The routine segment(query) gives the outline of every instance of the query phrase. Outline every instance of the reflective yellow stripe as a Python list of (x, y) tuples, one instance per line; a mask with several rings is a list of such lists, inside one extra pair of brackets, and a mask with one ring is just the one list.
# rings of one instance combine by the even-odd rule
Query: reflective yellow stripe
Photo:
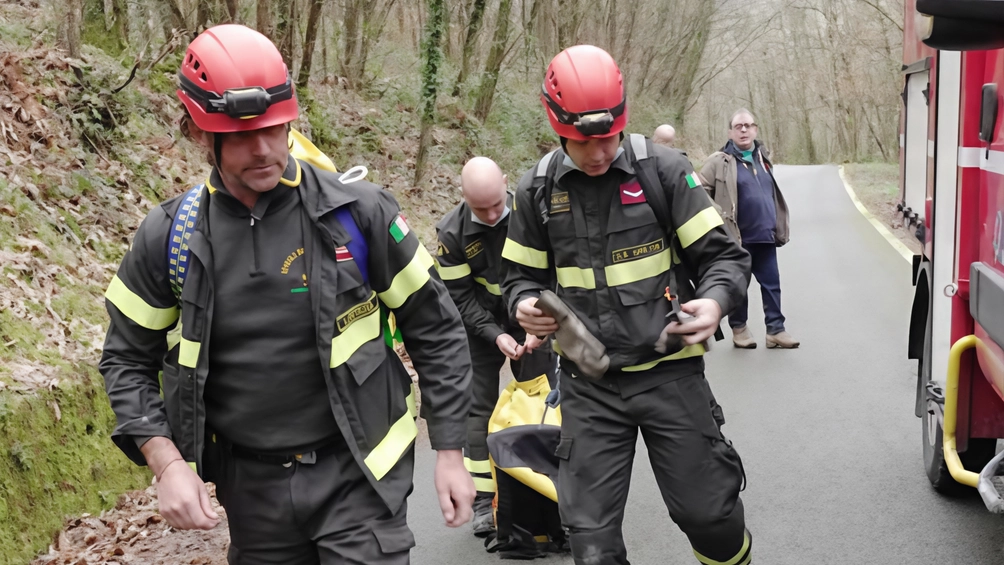
[(667, 249), (657, 254), (636, 260), (604, 267), (607, 283), (610, 287), (628, 284), (659, 275), (669, 270), (671, 265), (671, 251)]
[(496, 296), (501, 296), (501, 292), (500, 288), (498, 284), (494, 284), (488, 283), (486, 279), (481, 277), (475, 277), (474, 281), (484, 286), (488, 291), (490, 293)]
[(194, 462), (187, 462), (187, 463), (192, 470), (196, 472), (198, 472), (197, 468), (197, 464)]
[(178, 361), (180, 365), (191, 368), (195, 368), (197, 364), (198, 359), (201, 346), (201, 342), (190, 341), (182, 337), (180, 341), (179, 359)]
[(665, 361), (676, 360), (688, 358), (703, 355), (706, 350), (702, 344), (696, 344), (684, 348), (680, 351), (671, 355), (663, 357), (647, 363), (640, 365), (625, 367), (620, 370), (626, 372), (635, 372), (644, 371), (653, 368), (658, 364)]
[(471, 270), (468, 264), (464, 263), (456, 266), (442, 266), (437, 260), (436, 263), (437, 269), (442, 280), (457, 280), (462, 278), (471, 274)]
[(718, 212), (712, 207), (708, 207), (703, 210), (694, 216), (680, 227), (677, 232), (681, 246), (686, 248), (698, 240), (717, 226), (723, 225), (723, 220)]
[(521, 245), (511, 239), (507, 238), (502, 253), (502, 257), (519, 264), (530, 267), (541, 269), (547, 269), (549, 265), (546, 251), (539, 250)]
[(182, 325), (180, 321), (167, 333), (167, 347), (169, 351), (179, 344), (181, 339), (182, 329)]
[(475, 487), (478, 492), (494, 493), (496, 491), (495, 482), (491, 479), (482, 478), (478, 477), (472, 477)]
[(473, 460), (465, 456), (464, 460), (465, 468), (472, 473), (482, 473), (484, 474), (491, 473), (491, 465), (489, 461), (485, 460)]
[(143, 327), (152, 330), (162, 330), (167, 328), (177, 321), (179, 314), (178, 307), (160, 308), (149, 305), (140, 296), (128, 289), (124, 283), (115, 274), (104, 296), (124, 315), (134, 322)]
[[(410, 446), (417, 436), (417, 426), (410, 412), (406, 411), (393, 425), (386, 435), (364, 460), (365, 465), (369, 468), (377, 480), (382, 479), (397, 463)], [(414, 404), (414, 395), (412, 391), (410, 403)]]
[(584, 269), (576, 267), (558, 267), (556, 270), (556, 277), (559, 285), (565, 288), (571, 288), (596, 289), (594, 273), (591, 269)]
[(744, 565), (750, 562), (751, 555), (746, 555), (750, 545), (750, 539), (748, 533), (744, 533), (744, 542), (742, 547), (738, 553), (731, 559), (727, 561), (717, 561), (704, 556), (695, 549), (694, 550), (695, 555), (700, 562), (706, 565)]
[(381, 301), (392, 309), (399, 308), (415, 292), (423, 287), (430, 277), (428, 270), (435, 264), (433, 258), (423, 246), (419, 245), (412, 260), (393, 278), (390, 288), (379, 294)]
[(369, 341), (381, 337), (379, 309), (374, 309), (371, 313), (355, 321), (341, 334), (333, 338), (331, 342), (331, 356), (329, 366), (334, 368), (346, 362), (358, 348)]

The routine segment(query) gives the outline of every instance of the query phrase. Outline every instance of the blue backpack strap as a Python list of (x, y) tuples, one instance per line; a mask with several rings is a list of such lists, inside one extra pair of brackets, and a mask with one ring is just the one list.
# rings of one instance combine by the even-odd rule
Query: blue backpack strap
[(170, 285), (175, 296), (179, 301), (187, 272), (189, 256), (188, 241), (191, 235), (195, 231), (204, 185), (200, 184), (189, 190), (183, 197), (174, 218), (167, 247), (168, 272)]
[(345, 205), (338, 208), (334, 211), (335, 216), (338, 221), (349, 234), (350, 239), (346, 246), (360, 271), (364, 282), (369, 283), (368, 270), (368, 245), (362, 233), (358, 227), (351, 213), (349, 205)]
[[(351, 214), (350, 205), (344, 205), (334, 210), (335, 217), (351, 238), (345, 246), (355, 262), (365, 283), (369, 284), (368, 267), (368, 245), (366, 240)], [(380, 308), (381, 326), (384, 339), (387, 346), (393, 348), (395, 342), (403, 341), (400, 331), (392, 320), (390, 312), (381, 304)]]

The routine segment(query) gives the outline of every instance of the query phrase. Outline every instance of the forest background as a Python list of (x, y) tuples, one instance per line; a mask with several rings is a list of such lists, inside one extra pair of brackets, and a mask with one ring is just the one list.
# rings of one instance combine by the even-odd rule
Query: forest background
[(677, 127), (677, 144), (697, 164), (726, 141), (728, 121), (735, 108), (750, 108), (760, 124), (760, 138), (772, 151), (775, 162), (789, 164), (845, 163), (880, 212), (890, 207), (896, 193), (903, 5), (897, 0), (0, 0), (0, 430), (0, 563), (24, 563), (61, 539), (65, 517), (110, 508), (123, 493), (150, 483), (148, 473), (126, 461), (107, 438), (114, 424), (96, 365), (107, 322), (102, 295), (140, 220), (152, 206), (203, 179), (206, 161), (177, 129), (176, 72), (186, 45), (198, 30), (232, 21), (258, 29), (277, 43), (297, 84), (302, 116), (296, 125), (343, 169), (362, 164), (370, 169), (370, 179), (391, 189), (425, 243), (434, 242), (434, 223), (459, 200), (459, 167), (473, 155), (486, 155), (498, 161), (513, 183), (542, 154), (557, 145), (538, 98), (546, 63), (564, 47), (581, 43), (599, 45), (615, 56), (626, 78), (631, 117), (628, 130), (648, 134), (662, 122)]

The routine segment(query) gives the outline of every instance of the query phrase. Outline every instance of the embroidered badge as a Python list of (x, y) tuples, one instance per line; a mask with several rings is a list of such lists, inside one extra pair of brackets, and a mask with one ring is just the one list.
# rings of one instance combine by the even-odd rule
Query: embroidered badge
[(562, 192), (553, 192), (551, 198), (550, 214), (562, 213), (570, 211), (570, 201), (568, 192), (560, 191)]
[(477, 255), (483, 251), (483, 245), (481, 240), (476, 240), (470, 244), (465, 247), (465, 252), (467, 259), (470, 259)]
[(620, 198), (623, 205), (635, 204), (647, 202), (643, 190), (637, 179), (620, 186)]
[(404, 218), (399, 214), (390, 225), (389, 232), (397, 244), (399, 243), (411, 232)]
[(349, 326), (354, 322), (360, 319), (372, 314), (377, 311), (378, 307), (377, 295), (374, 291), (367, 300), (354, 306), (336, 318), (336, 324), (339, 332), (344, 333)]
[(690, 188), (696, 188), (702, 185), (701, 181), (695, 172), (690, 174), (686, 176), (686, 182)]
[(336, 259), (337, 262), (341, 262), (350, 260), (354, 259), (351, 253), (346, 246), (335, 247)]
[(664, 240), (658, 240), (631, 247), (616, 250), (612, 252), (612, 263), (616, 264), (658, 254), (664, 250)]

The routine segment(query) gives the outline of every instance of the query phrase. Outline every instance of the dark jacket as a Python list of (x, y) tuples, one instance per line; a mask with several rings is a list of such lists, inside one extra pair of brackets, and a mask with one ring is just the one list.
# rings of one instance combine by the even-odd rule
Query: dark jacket
[(671, 250), (668, 235), (645, 197), (626, 153), (619, 155), (605, 174), (593, 178), (580, 171), (560, 150), (553, 158), (560, 160), (555, 173), (548, 220), (545, 225), (534, 199), (534, 168), (522, 177), (518, 187), (503, 256), (505, 263), (502, 289), (513, 315), (519, 302), (548, 288), (554, 291), (583, 322), (588, 330), (604, 344), (611, 361), (611, 373), (630, 373), (685, 363), (691, 373), (704, 369), (700, 363), (705, 347), (697, 344), (666, 355), (657, 353), (653, 347), (668, 321), (669, 303), (663, 295), (669, 285), (670, 266), (677, 272), (677, 281), (697, 280), (697, 289), (681, 283), (678, 290), (682, 303), (698, 297), (716, 299), (725, 315), (742, 300), (749, 282), (750, 256), (727, 235), (722, 219), (694, 177), (690, 163), (680, 152), (653, 144), (659, 179), (665, 191), (676, 243)]
[[(410, 231), (398, 242), (390, 230), (399, 217), (399, 207), (390, 193), (364, 181), (343, 186), (336, 175), (292, 159), (281, 183), (298, 187), (309, 235), (305, 244), (318, 347), (334, 417), (355, 459), (392, 512), (401, 506), (412, 486), (415, 399), (410, 376), (383, 337), (382, 311), (392, 309), (420, 379), (423, 412), (433, 449), (461, 449), (465, 443), (469, 405), (470, 359), (458, 313), (433, 267), (433, 259)], [(153, 209), (143, 222), (106, 293), (106, 305), (111, 319), (100, 366), (118, 423), (112, 439), (135, 463), (146, 464), (134, 437), (166, 436), (172, 439), (185, 459), (202, 475), (206, 414), (202, 396), (208, 374), (209, 339), (214, 305), (213, 264), (206, 214), (199, 214), (190, 242), (189, 266), (179, 305), (168, 283), (166, 248), (180, 198), (174, 198)], [(331, 212), (347, 204), (368, 244), (368, 284), (353, 260), (336, 261), (336, 249), (349, 242), (349, 234)], [(209, 185), (201, 206), (208, 206), (214, 189)]]
[[(436, 259), (439, 272), (461, 314), (465, 326), (469, 332), (493, 344), (498, 336), (512, 329), (507, 308), (500, 289), (501, 255), (509, 223), (509, 216), (500, 220), (494, 227), (475, 222), (472, 218), (472, 212), (466, 202), (461, 202), (442, 219), (436, 226), (439, 245)], [(512, 208), (512, 194), (507, 196), (506, 206)]]
[[(701, 169), (701, 175), (706, 181), (706, 189), (722, 211), (722, 216), (733, 235), (741, 242), (741, 236), (737, 221), (738, 215), (742, 211), (737, 209), (738, 194), (736, 157), (722, 147), (722, 151), (715, 152), (706, 159)], [(768, 157), (766, 148), (755, 140), (755, 155), (763, 168), (770, 175), (774, 188), (776, 219), (774, 242), (779, 247), (787, 243), (790, 237), (789, 224), (789, 211), (786, 203), (773, 175), (773, 166)]]

